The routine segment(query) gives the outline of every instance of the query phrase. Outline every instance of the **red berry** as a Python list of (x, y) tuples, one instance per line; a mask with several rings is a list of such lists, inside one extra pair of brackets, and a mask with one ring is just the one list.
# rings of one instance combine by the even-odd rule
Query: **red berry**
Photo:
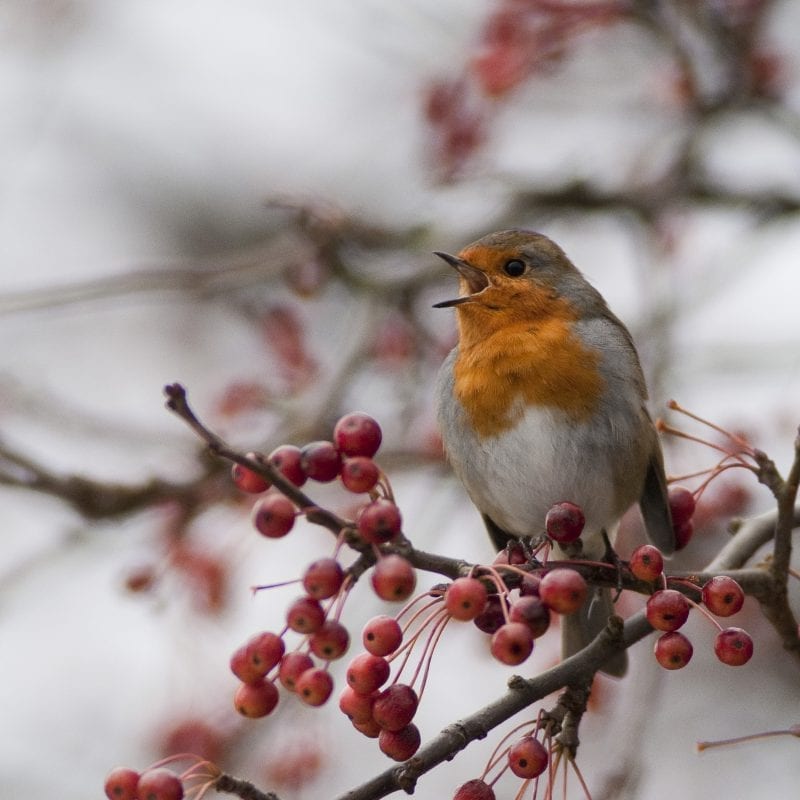
[(486, 605), (482, 613), (475, 617), (473, 621), (477, 628), (483, 632), (489, 634), (494, 634), (505, 622), (505, 616), (500, 598), (496, 595), (490, 595), (487, 599)]
[(270, 538), (279, 538), (285, 536), (293, 527), (296, 515), (296, 508), (289, 499), (280, 494), (273, 494), (260, 499), (254, 506), (252, 512), (252, 521), (255, 528), (264, 536)]
[(493, 561), (494, 565), (513, 565), (518, 566), (526, 564), (528, 560), (524, 548), (521, 543), (515, 541), (511, 541), (501, 550), (497, 554)]
[(301, 466), (305, 474), (309, 477), (320, 482), (330, 482), (338, 476), (341, 468), (341, 455), (331, 442), (325, 441), (318, 441), (306, 445), (301, 452)]
[[(231, 470), (231, 478), (239, 490), (249, 493), (260, 493), (265, 491), (270, 487), (270, 483), (264, 478), (241, 464), (233, 463)], [(253, 452), (247, 453), (247, 457), (255, 460), (258, 456)]]
[(632, 573), (637, 579), (648, 582), (652, 582), (658, 579), (662, 575), (664, 561), (660, 550), (652, 545), (647, 544), (639, 547), (632, 553), (629, 564), (630, 569)]
[(304, 703), (311, 706), (320, 706), (328, 700), (333, 690), (333, 680), (328, 671), (322, 668), (315, 667), (305, 671), (297, 678), (295, 690), (297, 694)]
[(416, 712), (419, 702), (415, 691), (409, 685), (396, 683), (379, 693), (373, 703), (373, 719), (385, 730), (398, 731), (410, 723)]
[(455, 580), (448, 588), (445, 595), (445, 606), (452, 617), (458, 620), (467, 621), (474, 619), (485, 609), (488, 596), (485, 586), (479, 579), (466, 577), (462, 577)]
[(381, 445), (382, 431), (376, 420), (366, 414), (355, 412), (342, 417), (335, 425), (333, 433), (333, 440), (340, 452), (347, 456), (360, 456), (373, 457)]
[(416, 574), (411, 564), (404, 557), (394, 554), (380, 558), (373, 569), (371, 577), (371, 583), (376, 594), (382, 599), (389, 601), (404, 601), (413, 593), (416, 583)]
[(263, 632), (253, 637), (235, 651), (230, 660), (230, 667), (233, 673), (244, 683), (257, 684), (265, 677), (267, 673), (281, 661), (285, 648), (283, 640), (275, 634), (270, 632)]
[(354, 456), (344, 460), (341, 469), (341, 479), (344, 486), (350, 491), (356, 493), (370, 492), (376, 485), (380, 476), (380, 471), (377, 465), (371, 458), (364, 456)]
[(533, 649), (533, 638), (529, 628), (525, 623), (510, 622), (500, 626), (491, 639), (491, 654), (502, 663), (514, 666), (524, 662), (530, 655)]
[(713, 614), (722, 617), (728, 617), (738, 612), (743, 606), (745, 596), (740, 584), (728, 576), (716, 576), (708, 581), (702, 588), (702, 601)]
[(415, 724), (411, 723), (397, 731), (381, 730), (378, 739), (379, 747), (384, 754), (396, 761), (404, 761), (412, 757), (419, 748), (421, 741), (420, 733)]
[(654, 653), (657, 661), (664, 668), (670, 670), (681, 669), (689, 663), (693, 654), (693, 647), (690, 641), (680, 632), (674, 631), (665, 633), (658, 638), (654, 647)]
[(344, 580), (344, 572), (340, 564), (333, 558), (321, 558), (311, 563), (307, 568), (302, 580), (303, 586), (309, 596), (319, 600), (327, 599), (337, 594)]
[(311, 652), (319, 658), (328, 661), (340, 658), (347, 650), (349, 646), (349, 634), (346, 628), (340, 623), (334, 620), (326, 620), (320, 628), (310, 637), (309, 644)]
[(574, 570), (566, 568), (558, 568), (549, 572), (543, 577), (539, 587), (539, 596), (546, 606), (560, 614), (571, 614), (576, 612), (584, 603), (588, 594), (588, 587), (583, 577)]
[(669, 488), (668, 493), (668, 498), (673, 524), (675, 528), (690, 520), (695, 510), (695, 500), (691, 491), (684, 487), (680, 486), (674, 486)]
[(373, 721), (372, 708), (374, 700), (378, 693), (374, 692), (368, 695), (356, 693), (351, 686), (345, 686), (339, 697), (339, 707), (342, 712), (350, 718), (352, 722), (362, 724), (368, 722)]
[(692, 537), (694, 532), (694, 528), (692, 520), (687, 520), (674, 528), (675, 546), (675, 550), (681, 550), (687, 546)]
[(691, 606), (685, 596), (676, 590), (665, 589), (657, 591), (649, 597), (646, 606), (646, 617), (651, 626), (658, 630), (670, 632), (678, 630), (687, 620)]
[(325, 612), (317, 599), (305, 596), (294, 601), (287, 610), (286, 617), (288, 627), (299, 633), (312, 634), (319, 630), (325, 621)]
[(278, 689), (272, 681), (262, 681), (256, 684), (250, 684), (242, 683), (236, 692), (234, 698), (234, 705), (237, 711), (245, 717), (258, 718), (266, 716), (272, 712), (278, 703), (279, 696)]
[(137, 785), (140, 777), (139, 773), (131, 769), (122, 767), (118, 767), (111, 771), (106, 778), (104, 786), (106, 796), (110, 800), (137, 800)]
[(268, 458), (269, 463), (278, 470), (292, 483), (297, 487), (301, 487), (306, 482), (307, 477), (301, 465), (301, 451), (298, 447), (291, 445), (281, 445), (271, 452)]
[(162, 768), (146, 770), (139, 778), (136, 792), (138, 800), (182, 800), (184, 793), (182, 783), (172, 771)]
[(739, 628), (732, 627), (723, 630), (715, 637), (714, 650), (717, 657), (721, 662), (731, 666), (740, 666), (748, 662), (752, 656), (754, 647), (752, 639), (747, 632)]
[(567, 543), (576, 541), (582, 533), (585, 523), (585, 517), (580, 507), (570, 502), (562, 502), (552, 506), (547, 513), (545, 520), (545, 525), (547, 536), (559, 543)]
[(496, 800), (496, 796), (491, 786), (480, 779), (473, 779), (461, 785), (453, 796), (453, 800)]
[(281, 661), (278, 674), (279, 679), (284, 688), (292, 692), (296, 691), (296, 682), (300, 675), (307, 670), (311, 669), (314, 665), (313, 661), (309, 655), (298, 651), (294, 651), (284, 655)]
[(354, 691), (361, 695), (370, 695), (378, 689), (388, 680), (390, 673), (390, 666), (385, 658), (367, 653), (361, 653), (352, 660), (346, 672), (346, 678), (349, 685)]
[(386, 656), (396, 651), (402, 642), (402, 630), (397, 620), (386, 615), (380, 615), (369, 620), (364, 627), (362, 634), (362, 641), (366, 650), (375, 656)]
[(378, 738), (382, 730), (381, 728), (374, 719), (371, 718), (364, 722), (359, 722), (353, 721), (353, 727), (365, 736), (374, 739)]
[(401, 530), (402, 520), (399, 508), (393, 502), (380, 498), (363, 507), (359, 513), (356, 521), (359, 534), (364, 541), (376, 544), (386, 543), (395, 537)]
[(550, 611), (540, 597), (534, 596), (522, 596), (512, 603), (509, 608), (509, 622), (522, 622), (528, 626), (534, 639), (541, 637), (548, 630), (550, 623)]
[(509, 768), (517, 777), (528, 779), (535, 778), (544, 772), (548, 763), (548, 755), (544, 746), (534, 736), (526, 736), (511, 746), (508, 754)]

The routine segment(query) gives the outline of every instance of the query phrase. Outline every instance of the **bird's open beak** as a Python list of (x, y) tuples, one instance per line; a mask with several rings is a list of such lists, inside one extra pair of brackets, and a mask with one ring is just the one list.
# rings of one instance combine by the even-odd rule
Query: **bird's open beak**
[(440, 302), (433, 305), (434, 308), (443, 308), (456, 306), (473, 301), (475, 296), (488, 287), (489, 283), (487, 276), (484, 272), (472, 266), (465, 261), (449, 254), (435, 251), (435, 254), (456, 270), (466, 283), (469, 293), (454, 299)]

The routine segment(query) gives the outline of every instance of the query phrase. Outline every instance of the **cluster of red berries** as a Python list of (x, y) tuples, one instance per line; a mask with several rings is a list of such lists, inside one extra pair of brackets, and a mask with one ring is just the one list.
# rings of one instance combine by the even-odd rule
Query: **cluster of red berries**
[(156, 767), (146, 770), (141, 773), (129, 768), (119, 767), (111, 771), (106, 779), (104, 787), (106, 795), (109, 800), (182, 800), (185, 792), (181, 778), (169, 769)]
[[(737, 613), (743, 605), (745, 595), (740, 585), (730, 576), (714, 576), (699, 589), (702, 606), (677, 589), (667, 588), (668, 581), (663, 574), (663, 557), (659, 550), (651, 545), (643, 545), (635, 550), (628, 565), (634, 576), (640, 580), (651, 582), (661, 581), (664, 587), (653, 592), (647, 601), (646, 614), (648, 621), (656, 630), (664, 632), (656, 642), (654, 650), (656, 659), (662, 667), (672, 670), (682, 668), (688, 664), (693, 654), (693, 646), (687, 637), (678, 631), (687, 620), (692, 607), (698, 608), (719, 629), (714, 644), (715, 654), (720, 661), (730, 666), (741, 666), (749, 661), (753, 653), (753, 640), (743, 629), (735, 627), (723, 628), (711, 615), (725, 618)], [(686, 586), (698, 592), (698, 587), (687, 581)]]
[(339, 708), (351, 721), (355, 729), (369, 738), (377, 738), (381, 751), (394, 760), (403, 761), (411, 757), (418, 749), (421, 741), (420, 732), (412, 721), (419, 705), (419, 697), (411, 684), (399, 682), (400, 670), (390, 685), (382, 689), (389, 679), (391, 668), (390, 660), (402, 651), (404, 633), (397, 619), (383, 615), (371, 619), (363, 629), (362, 640), (365, 650), (352, 660), (346, 671), (347, 684), (339, 696)]
[[(333, 680), (328, 670), (328, 663), (344, 655), (350, 644), (350, 634), (339, 620), (350, 583), (349, 577), (333, 553), (334, 557), (320, 558), (308, 565), (301, 579), (305, 594), (292, 602), (286, 612), (286, 625), (280, 634), (267, 631), (255, 635), (236, 650), (230, 660), (231, 671), (242, 681), (234, 696), (234, 706), (244, 716), (255, 718), (269, 715), (279, 702), (278, 682), (308, 705), (319, 706), (327, 701), (333, 690)], [(326, 482), (339, 478), (348, 491), (369, 494), (370, 499), (360, 510), (353, 525), (364, 542), (373, 545), (389, 542), (400, 533), (402, 521), (400, 512), (392, 499), (388, 482), (373, 459), (382, 439), (381, 428), (375, 420), (363, 413), (352, 413), (341, 418), (334, 428), (332, 441), (315, 442), (300, 448), (289, 445), (281, 445), (265, 459), (298, 489), (309, 479)], [(384, 600), (401, 601), (409, 598), (416, 585), (415, 570), (405, 558), (392, 554), (380, 555), (370, 576), (375, 593)], [(255, 528), (267, 538), (279, 538), (289, 533), (300, 510), (282, 493), (268, 493), (255, 504), (252, 517)], [(270, 488), (267, 480), (252, 470), (237, 464), (233, 469), (233, 478), (239, 488), (252, 493), (260, 493)], [(287, 653), (283, 636), (292, 630), (304, 637), (299, 646)]]

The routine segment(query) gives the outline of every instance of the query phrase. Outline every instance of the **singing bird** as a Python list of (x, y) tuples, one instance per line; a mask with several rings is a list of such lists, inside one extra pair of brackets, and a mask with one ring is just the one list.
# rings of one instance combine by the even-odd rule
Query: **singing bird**
[[(514, 229), (489, 234), (464, 248), (457, 256), (435, 253), (459, 273), (460, 296), (434, 306), (456, 308), (459, 341), (442, 365), (437, 383), (438, 419), (448, 460), (484, 520), (494, 546), (499, 550), (511, 540), (541, 534), (548, 509), (565, 500), (580, 506), (586, 521), (581, 539), (585, 558), (600, 559), (605, 552), (604, 531), (612, 542), (622, 514), (638, 501), (650, 540), (667, 556), (675, 547), (662, 454), (657, 433), (646, 406), (647, 391), (638, 355), (629, 331), (556, 243), (540, 233)], [(585, 647), (606, 624), (613, 607), (609, 589), (595, 589), (581, 611), (562, 620), (564, 657)], [(624, 653), (603, 665), (608, 674), (623, 675), (628, 662)]]

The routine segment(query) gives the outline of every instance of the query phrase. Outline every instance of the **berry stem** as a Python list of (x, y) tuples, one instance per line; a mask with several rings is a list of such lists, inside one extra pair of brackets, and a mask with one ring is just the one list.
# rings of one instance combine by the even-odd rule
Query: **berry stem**
[(784, 730), (769, 731), (735, 737), (727, 739), (712, 741), (697, 741), (696, 748), (699, 753), (709, 749), (742, 743), (754, 741), (765, 738), (789, 735), (797, 737), (799, 735), (796, 728), (792, 728)]
[(703, 418), (689, 411), (683, 407), (675, 400), (671, 400), (667, 403), (667, 407), (692, 419), (712, 429), (726, 437), (737, 446), (751, 458), (755, 458), (755, 452), (751, 445), (742, 438)]

